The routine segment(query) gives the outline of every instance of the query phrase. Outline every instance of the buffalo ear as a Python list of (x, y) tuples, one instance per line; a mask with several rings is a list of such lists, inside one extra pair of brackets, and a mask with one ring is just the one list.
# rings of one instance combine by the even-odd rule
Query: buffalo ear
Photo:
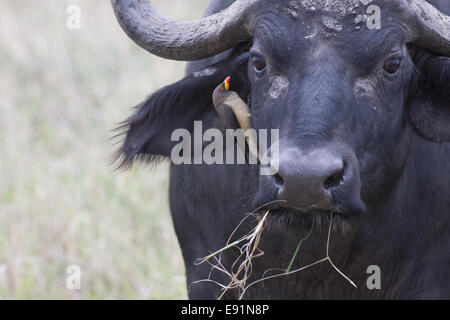
[(175, 83), (159, 90), (153, 94), (146, 100), (136, 107), (137, 111), (118, 128), (119, 133), (116, 138), (125, 137), (114, 158), (114, 162), (118, 163), (119, 167), (125, 169), (131, 166), (134, 161), (143, 162), (149, 162), (156, 161), (162, 158), (170, 157), (173, 149), (180, 141), (172, 141), (172, 135), (176, 129), (185, 129), (193, 135), (195, 121), (202, 121), (203, 130), (214, 128), (225, 129), (215, 110), (212, 101), (212, 94), (217, 85), (222, 82), (226, 76), (231, 75), (233, 82), (233, 88), (238, 91), (244, 96), (248, 95), (248, 90), (245, 79), (248, 54), (237, 51), (231, 58), (194, 73)]
[(222, 79), (220, 75), (212, 76), (189, 76), (152, 94), (149, 98), (136, 107), (137, 111), (118, 128), (119, 133), (116, 138), (125, 137), (119, 149), (114, 156), (114, 162), (118, 163), (119, 167), (126, 169), (131, 166), (134, 161), (143, 162), (155, 161), (170, 156), (172, 148), (178, 143), (170, 140), (175, 129), (186, 129), (192, 133), (195, 121), (202, 121), (214, 126), (216, 116), (212, 103), (211, 94), (215, 87)]
[(438, 143), (450, 141), (450, 58), (435, 56), (429, 56), (422, 65), (420, 70), (424, 78), (422, 83), (418, 85), (419, 89), (414, 99), (410, 105), (410, 120), (413, 126), (416, 130), (418, 134), (427, 139)]

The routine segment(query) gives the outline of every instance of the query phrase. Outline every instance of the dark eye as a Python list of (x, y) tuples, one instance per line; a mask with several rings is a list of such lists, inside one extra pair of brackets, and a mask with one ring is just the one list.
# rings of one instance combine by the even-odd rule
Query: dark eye
[(252, 63), (255, 71), (258, 76), (262, 76), (266, 68), (266, 63), (265, 59), (259, 56), (253, 56), (252, 59)]
[(391, 75), (396, 73), (399, 69), (401, 65), (402, 59), (399, 57), (395, 57), (397, 58), (392, 58), (386, 61), (383, 67), (384, 70)]

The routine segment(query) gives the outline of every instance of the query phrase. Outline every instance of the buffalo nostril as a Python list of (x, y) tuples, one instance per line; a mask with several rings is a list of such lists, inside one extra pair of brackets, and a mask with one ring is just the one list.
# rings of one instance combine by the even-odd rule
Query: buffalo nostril
[(342, 169), (336, 172), (327, 178), (324, 183), (324, 188), (327, 190), (331, 189), (338, 186), (343, 183), (344, 177), (344, 168), (342, 168)]
[(281, 189), (284, 185), (284, 180), (281, 176), (281, 175), (277, 173), (273, 176), (274, 178), (274, 182), (277, 187), (277, 188)]

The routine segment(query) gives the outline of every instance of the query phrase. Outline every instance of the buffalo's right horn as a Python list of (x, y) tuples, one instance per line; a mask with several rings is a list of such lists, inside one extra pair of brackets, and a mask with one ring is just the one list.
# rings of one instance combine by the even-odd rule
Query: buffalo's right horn
[(194, 21), (178, 21), (161, 15), (148, 0), (111, 0), (117, 18), (121, 26), (128, 36), (140, 46), (151, 53), (167, 59), (188, 61), (197, 60), (211, 56), (234, 47), (237, 43), (251, 39), (253, 31), (254, 24), (260, 4), (260, 0), (238, 0), (227, 8), (215, 14)]

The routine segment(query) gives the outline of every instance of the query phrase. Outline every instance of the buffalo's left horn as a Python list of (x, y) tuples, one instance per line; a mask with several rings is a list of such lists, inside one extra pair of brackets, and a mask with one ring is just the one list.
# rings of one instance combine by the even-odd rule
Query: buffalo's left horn
[(423, 0), (396, 0), (400, 5), (401, 9), (404, 14), (404, 20), (408, 29), (408, 41), (441, 55), (450, 56), (450, 17), (440, 12), (437, 8)]
[(149, 0), (111, 0), (118, 22), (130, 38), (143, 48), (151, 53), (167, 59), (189, 61), (202, 59), (230, 49), (240, 42), (252, 39), (254, 24), (261, 0), (237, 0), (227, 8), (215, 14), (194, 21), (178, 21), (162, 15), (153, 7)]

